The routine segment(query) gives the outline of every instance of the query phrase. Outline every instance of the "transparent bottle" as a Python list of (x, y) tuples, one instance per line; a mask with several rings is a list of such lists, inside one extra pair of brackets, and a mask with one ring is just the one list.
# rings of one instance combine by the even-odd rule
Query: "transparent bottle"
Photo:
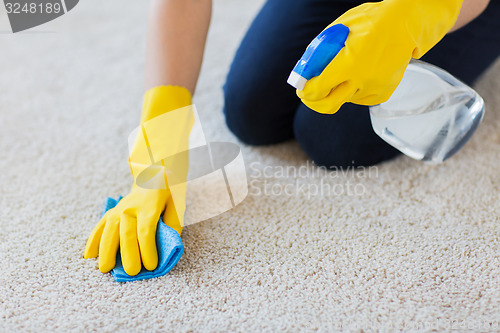
[(371, 120), (374, 131), (384, 140), (408, 156), (415, 159), (433, 163), (440, 163), (452, 156), (469, 140), (483, 118), (485, 108), (483, 99), (471, 88), (440, 68), (421, 61), (413, 60), (408, 66), (401, 82), (389, 100), (382, 104), (370, 107)]

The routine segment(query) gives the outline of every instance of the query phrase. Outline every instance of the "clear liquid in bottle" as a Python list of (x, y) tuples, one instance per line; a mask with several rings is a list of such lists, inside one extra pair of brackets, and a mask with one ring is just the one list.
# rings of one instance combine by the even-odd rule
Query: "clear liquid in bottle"
[(484, 114), (484, 101), (474, 90), (443, 70), (435, 66), (419, 61), (413, 60), (408, 66), (401, 82), (389, 100), (382, 104), (370, 107), (371, 120), (374, 131), (384, 140), (408, 156), (415, 159), (433, 163), (440, 163), (455, 154), (470, 138), (478, 126)]

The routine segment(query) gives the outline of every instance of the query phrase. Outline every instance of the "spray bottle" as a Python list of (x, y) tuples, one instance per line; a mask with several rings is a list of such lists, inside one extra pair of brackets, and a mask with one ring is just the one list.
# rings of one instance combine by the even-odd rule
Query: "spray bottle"
[[(384, 103), (370, 107), (370, 115), (373, 129), (384, 140), (411, 158), (433, 163), (440, 163), (452, 156), (469, 140), (483, 118), (485, 108), (483, 99), (474, 90), (445, 71), (437, 67), (421, 61), (412, 60), (406, 70), (402, 80), (388, 101)], [(319, 34), (310, 44), (288, 78), (288, 83), (301, 91), (308, 80), (320, 74), (344, 46), (349, 33), (349, 28), (340, 24), (329, 27)]]

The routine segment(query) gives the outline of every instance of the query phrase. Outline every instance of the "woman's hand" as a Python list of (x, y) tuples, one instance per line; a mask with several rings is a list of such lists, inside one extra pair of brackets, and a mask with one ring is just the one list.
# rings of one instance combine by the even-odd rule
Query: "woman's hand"
[(188, 158), (189, 138), (194, 122), (191, 94), (186, 88), (177, 86), (161, 86), (149, 90), (145, 95), (141, 123), (136, 132), (129, 157), (129, 163), (134, 181), (131, 192), (120, 201), (117, 206), (107, 212), (94, 229), (87, 242), (84, 257), (91, 258), (99, 256), (99, 267), (103, 274), (113, 269), (116, 263), (116, 255), (119, 247), (124, 270), (129, 275), (135, 275), (140, 272), (142, 265), (149, 270), (155, 269), (158, 263), (158, 258), (155, 239), (157, 224), (162, 213), (165, 224), (177, 231), (180, 235), (182, 231), (185, 207), (186, 185), (189, 162)]
[(146, 269), (151, 270), (155, 269), (158, 263), (158, 258), (155, 239), (157, 225), (162, 212), (166, 209), (176, 209), (166, 205), (170, 192), (166, 189), (161, 190), (153, 189), (144, 189), (134, 185), (130, 193), (126, 196), (112, 209), (107, 212), (93, 230), (87, 242), (84, 255), (86, 259), (99, 256), (99, 268), (102, 273), (107, 273), (115, 267), (117, 253), (119, 248), (124, 269), (127, 274), (132, 276), (138, 274), (142, 268), (141, 263)]
[(458, 16), (463, 0), (387, 0), (375, 3), (366, 3), (348, 11), (331, 24), (343, 24), (349, 28), (350, 32), (343, 48), (320, 75), (309, 80), (302, 91), (297, 90), (297, 94), (308, 107), (321, 113), (335, 113), (345, 101), (363, 105), (375, 105), (387, 101), (398, 85), (411, 58), (419, 58), (438, 42), (453, 27)]

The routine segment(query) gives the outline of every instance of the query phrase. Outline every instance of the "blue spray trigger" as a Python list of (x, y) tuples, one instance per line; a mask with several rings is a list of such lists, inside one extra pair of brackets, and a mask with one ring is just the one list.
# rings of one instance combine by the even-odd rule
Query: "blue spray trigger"
[(308, 80), (316, 76), (320, 75), (330, 62), (331, 62), (344, 46), (349, 33), (349, 29), (347, 26), (340, 24), (336, 24), (322, 31), (309, 45), (304, 53), (295, 66), (290, 75), (287, 82), (291, 85), (300, 90), (302, 90)]

